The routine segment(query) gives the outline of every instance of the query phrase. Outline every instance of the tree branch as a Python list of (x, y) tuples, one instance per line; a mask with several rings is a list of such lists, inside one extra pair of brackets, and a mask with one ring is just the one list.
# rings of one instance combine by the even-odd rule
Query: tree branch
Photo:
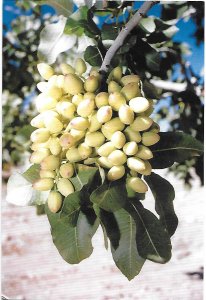
[(160, 1), (145, 1), (141, 7), (140, 8), (128, 22), (124, 28), (121, 31), (115, 40), (113, 44), (108, 50), (106, 54), (101, 67), (100, 70), (102, 73), (106, 73), (107, 72), (110, 65), (111, 61), (115, 54), (122, 45), (123, 45), (124, 41), (129, 34), (132, 30), (132, 29), (138, 25), (141, 20), (146, 14), (152, 6), (158, 3)]

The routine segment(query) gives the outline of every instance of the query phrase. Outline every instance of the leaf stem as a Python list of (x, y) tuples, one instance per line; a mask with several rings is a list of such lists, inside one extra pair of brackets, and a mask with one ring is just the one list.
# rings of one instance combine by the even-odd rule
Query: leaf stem
[(105, 56), (101, 67), (100, 70), (103, 74), (107, 72), (109, 68), (111, 61), (115, 54), (122, 45), (123, 45), (124, 41), (134, 27), (136, 27), (152, 6), (158, 3), (160, 1), (145, 1), (138, 11), (132, 17), (121, 31), (115, 40), (113, 44), (108, 50)]

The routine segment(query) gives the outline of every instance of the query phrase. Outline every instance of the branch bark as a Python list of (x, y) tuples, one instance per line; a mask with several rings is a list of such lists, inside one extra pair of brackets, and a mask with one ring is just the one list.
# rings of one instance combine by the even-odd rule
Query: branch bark
[(140, 8), (128, 22), (124, 28), (121, 31), (115, 40), (113, 44), (108, 50), (106, 54), (101, 67), (100, 70), (102, 73), (107, 72), (110, 65), (111, 61), (115, 54), (122, 45), (123, 45), (124, 41), (129, 34), (132, 30), (132, 29), (138, 25), (141, 20), (146, 14), (152, 6), (159, 2), (160, 1), (145, 1), (141, 7)]

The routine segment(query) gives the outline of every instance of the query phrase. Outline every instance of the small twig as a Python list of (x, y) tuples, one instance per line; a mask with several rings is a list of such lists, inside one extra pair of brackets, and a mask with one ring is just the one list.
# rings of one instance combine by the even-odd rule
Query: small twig
[(113, 44), (108, 50), (106, 54), (101, 67), (100, 70), (103, 74), (107, 72), (109, 68), (111, 61), (115, 54), (122, 45), (123, 45), (124, 41), (129, 34), (132, 30), (132, 29), (138, 25), (142, 18), (146, 16), (147, 13), (151, 7), (159, 2), (160, 1), (146, 1), (140, 8), (133, 16), (128, 22), (124, 28), (121, 31), (115, 40)]

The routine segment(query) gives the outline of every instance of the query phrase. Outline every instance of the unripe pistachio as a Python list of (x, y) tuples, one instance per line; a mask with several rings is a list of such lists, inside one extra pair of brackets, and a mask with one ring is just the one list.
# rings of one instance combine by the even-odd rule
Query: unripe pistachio
[(47, 139), (49, 140), (44, 143), (37, 143), (39, 142), (32, 143), (31, 148), (30, 146), (31, 150), (36, 151), (38, 151), (40, 149), (44, 149), (45, 148), (49, 149), (49, 145), (50, 139)]
[(108, 85), (108, 92), (111, 93), (116, 92), (120, 92), (120, 91), (122, 88), (118, 83), (114, 81), (110, 81)]
[(125, 167), (121, 165), (122, 166), (114, 166), (108, 171), (107, 178), (110, 181), (114, 181), (119, 179), (123, 177), (125, 173)]
[(89, 121), (90, 125), (89, 125), (88, 129), (90, 132), (94, 132), (100, 129), (102, 125), (103, 124), (99, 122), (97, 118), (97, 113), (94, 113), (90, 116)]
[(121, 131), (123, 130), (125, 126), (117, 116), (116, 118), (114, 118), (107, 122), (103, 125), (106, 131), (107, 129), (109, 132), (113, 132), (113, 133), (117, 131)]
[(98, 108), (100, 108), (100, 107), (108, 105), (108, 101), (109, 95), (107, 92), (101, 92), (97, 94), (95, 98), (95, 103)]
[(153, 100), (149, 99), (147, 99), (149, 102), (149, 108), (145, 111), (140, 114), (143, 116), (149, 116), (153, 113), (154, 109), (153, 104)]
[(119, 92), (114, 92), (110, 94), (108, 100), (109, 104), (112, 108), (113, 110), (118, 111), (119, 111), (120, 107), (125, 104), (126, 104), (126, 100), (124, 96)]
[(44, 126), (44, 121), (43, 114), (38, 114), (37, 116), (32, 119), (30, 123), (31, 125), (32, 126), (38, 128), (43, 128)]
[(56, 172), (55, 171), (45, 170), (40, 170), (39, 172), (40, 178), (55, 178), (56, 176)]
[(145, 163), (142, 159), (135, 157), (129, 157), (127, 160), (127, 164), (130, 169), (136, 171), (136, 172), (143, 171), (147, 168), (146, 167)]
[(69, 149), (66, 153), (66, 157), (68, 160), (68, 161), (72, 163), (77, 162), (82, 160), (82, 158), (77, 148), (73, 148)]
[(76, 106), (78, 106), (79, 105), (82, 100), (83, 102), (83, 98), (84, 99), (82, 94), (76, 94), (78, 95), (74, 95), (72, 98), (72, 103)]
[(60, 178), (57, 183), (57, 188), (60, 193), (64, 196), (66, 197), (70, 194), (74, 192), (74, 188), (72, 184), (69, 179), (64, 178)]
[(124, 134), (120, 131), (115, 131), (117, 132), (114, 132), (111, 138), (111, 141), (114, 146), (119, 149), (121, 149), (124, 145), (126, 142), (126, 138)]
[(61, 153), (62, 149), (60, 143), (59, 138), (55, 137), (52, 137), (49, 141), (49, 148), (52, 154), (55, 155), (59, 155)]
[(50, 87), (50, 88), (46, 90), (45, 94), (50, 97), (57, 99), (57, 100), (61, 98), (62, 96), (62, 89), (57, 87), (58, 86), (54, 86)]
[(124, 164), (127, 160), (127, 157), (123, 151), (119, 150), (114, 150), (113, 153), (112, 151), (108, 157), (108, 160), (115, 166), (119, 166)]
[(134, 121), (130, 126), (134, 131), (143, 131), (148, 129), (152, 125), (153, 121), (152, 119), (146, 116), (139, 116), (137, 117), (136, 117)]
[(51, 190), (54, 184), (54, 180), (51, 178), (41, 178), (37, 180), (33, 183), (33, 186), (32, 184), (33, 189), (40, 191), (46, 191)]
[(104, 168), (109, 169), (113, 167), (113, 165), (110, 160), (106, 157), (99, 157), (97, 160), (97, 162), (100, 166)]
[(42, 93), (43, 94), (41, 94), (37, 97), (35, 102), (36, 102), (37, 111), (41, 113), (42, 112), (44, 112), (48, 110), (53, 109), (55, 108), (57, 104), (57, 100), (55, 98), (49, 97)]
[(109, 121), (110, 119), (111, 121), (112, 115), (112, 110), (111, 106), (103, 106), (99, 108), (97, 112), (97, 118), (100, 123), (104, 123)]
[(148, 187), (145, 182), (141, 179), (137, 177), (130, 177), (127, 181), (128, 186), (136, 192), (139, 193), (146, 193), (148, 191)]
[(121, 80), (121, 84), (125, 86), (126, 85), (130, 83), (134, 83), (134, 82), (138, 84), (139, 84), (140, 80), (139, 76), (138, 75), (130, 74), (132, 75), (127, 75), (122, 77)]
[(52, 133), (60, 133), (62, 131), (63, 127), (63, 123), (56, 118), (54, 117), (50, 117), (52, 118), (48, 118), (44, 120), (45, 125), (48, 130)]
[(154, 121), (150, 129), (150, 132), (159, 133), (160, 129), (160, 126), (155, 122)]
[(39, 63), (38, 65), (37, 63), (37, 68), (40, 75), (46, 80), (48, 80), (54, 73), (54, 71), (52, 67), (45, 63)]
[(51, 170), (51, 171), (55, 170), (59, 167), (60, 163), (59, 157), (52, 155), (50, 155), (48, 156), (42, 160), (41, 164), (39, 165), (41, 165), (41, 169), (44, 170)]
[(83, 75), (81, 74), (85, 73), (87, 68), (86, 69), (86, 65), (84, 61), (85, 60), (80, 59), (82, 58), (77, 58), (76, 62), (75, 63), (75, 70), (78, 75)]
[(102, 125), (101, 130), (103, 134), (106, 138), (106, 139), (110, 140), (113, 134), (113, 131), (109, 131), (107, 128), (106, 129), (104, 125)]
[(140, 145), (138, 149), (138, 153), (137, 151), (136, 156), (142, 159), (146, 159), (145, 160), (153, 158), (153, 155), (151, 150), (147, 147), (143, 145)]
[(40, 149), (36, 151), (35, 151), (31, 154), (30, 161), (31, 163), (36, 164), (40, 164), (44, 158), (45, 158), (50, 155), (50, 151), (47, 149), (42, 149), (44, 148)]
[(160, 136), (156, 133), (152, 132), (148, 131), (150, 132), (144, 132), (142, 136), (142, 143), (146, 146), (150, 146), (155, 144), (160, 140)]
[(132, 109), (135, 113), (141, 113), (145, 111), (149, 108), (149, 102), (146, 98), (142, 97), (138, 97), (131, 99), (129, 102), (129, 104)]
[(87, 117), (92, 114), (92, 113), (94, 109), (95, 105), (93, 100), (86, 99), (86, 100), (81, 101), (77, 108), (77, 114), (81, 116), (82, 117)]
[(41, 129), (36, 129), (36, 130), (32, 132), (31, 137), (30, 137), (32, 142), (37, 143), (43, 143), (47, 141), (50, 137), (50, 133), (48, 129), (44, 128), (39, 128)]
[(48, 207), (51, 212), (55, 213), (59, 211), (62, 205), (62, 196), (59, 192), (53, 191), (52, 190), (49, 194), (48, 199)]
[(72, 119), (69, 124), (70, 128), (77, 129), (75, 130), (83, 131), (87, 129), (88, 129), (89, 125), (89, 123), (88, 119), (81, 117), (76, 117)]
[(138, 146), (136, 142), (132, 141), (127, 143), (126, 143), (123, 148), (124, 153), (129, 156), (134, 155), (136, 154), (138, 150)]
[(99, 82), (98, 78), (92, 75), (93, 76), (90, 76), (85, 80), (84, 85), (84, 89), (88, 92), (94, 92), (98, 89), (99, 83)]
[(141, 140), (141, 136), (139, 132), (132, 130), (130, 126), (128, 126), (124, 131), (125, 137), (126, 135), (127, 140), (132, 141), (136, 141), (134, 142), (139, 143)]
[(62, 164), (60, 167), (59, 172), (61, 176), (61, 177), (66, 178), (71, 178), (73, 176), (74, 172), (74, 168), (72, 164), (70, 163), (64, 163), (66, 164)]
[(95, 67), (92, 67), (91, 71), (90, 72), (90, 76), (95, 76), (100, 82), (101, 76), (99, 72), (99, 68)]
[(47, 90), (48, 86), (48, 83), (46, 82), (39, 82), (38, 84), (37, 82), (37, 87), (39, 91), (43, 93)]
[(134, 113), (132, 109), (126, 104), (125, 104), (121, 106), (119, 110), (119, 117), (122, 123), (129, 125), (130, 124), (134, 121)]
[(98, 148), (97, 152), (100, 156), (104, 156), (107, 157), (111, 152), (115, 150), (115, 148), (112, 142), (108, 142), (104, 144), (99, 148)]
[(115, 67), (112, 71), (112, 77), (114, 80), (119, 82), (122, 76), (122, 68), (119, 66)]
[(74, 146), (76, 141), (75, 138), (70, 134), (72, 133), (65, 133), (59, 138), (59, 142), (62, 148), (68, 149)]
[(133, 82), (131, 83), (129, 83), (122, 88), (121, 91), (121, 92), (127, 100), (128, 101), (135, 97), (137, 97), (141, 96), (141, 91), (137, 83)]
[(75, 130), (77, 129), (71, 129), (70, 132), (71, 136), (75, 139), (76, 142), (80, 141), (85, 135), (85, 131)]
[(64, 88), (65, 92), (70, 94), (73, 95), (81, 93), (83, 89), (83, 83), (82, 81), (77, 75), (73, 74), (69, 74), (65, 76), (64, 83)]
[(89, 146), (85, 143), (83, 143), (79, 145), (78, 148), (79, 153), (83, 160), (84, 159), (85, 159), (89, 157), (92, 153), (92, 147)]
[(68, 101), (59, 101), (56, 107), (57, 112), (63, 116), (64, 118), (68, 119), (72, 119), (74, 116), (74, 114), (76, 110), (76, 106), (72, 103)]
[(84, 92), (83, 98), (84, 100), (88, 99), (91, 100), (95, 100), (95, 96), (96, 97), (94, 93), (90, 92), (86, 92), (85, 94)]
[(60, 68), (63, 75), (72, 74), (76, 73), (75, 72), (74, 68), (70, 65), (65, 63), (61, 63), (63, 64), (60, 64)]
[(88, 146), (93, 147), (99, 147), (104, 143), (105, 139), (104, 135), (100, 132), (96, 131), (98, 132), (87, 133), (85, 137), (85, 142)]
[(148, 161), (144, 161), (145, 163), (145, 170), (140, 170), (139, 173), (146, 176), (150, 175), (152, 171), (152, 167), (150, 163)]
[(56, 84), (58, 88), (63, 89), (64, 87), (64, 75), (58, 75), (56, 80)]

